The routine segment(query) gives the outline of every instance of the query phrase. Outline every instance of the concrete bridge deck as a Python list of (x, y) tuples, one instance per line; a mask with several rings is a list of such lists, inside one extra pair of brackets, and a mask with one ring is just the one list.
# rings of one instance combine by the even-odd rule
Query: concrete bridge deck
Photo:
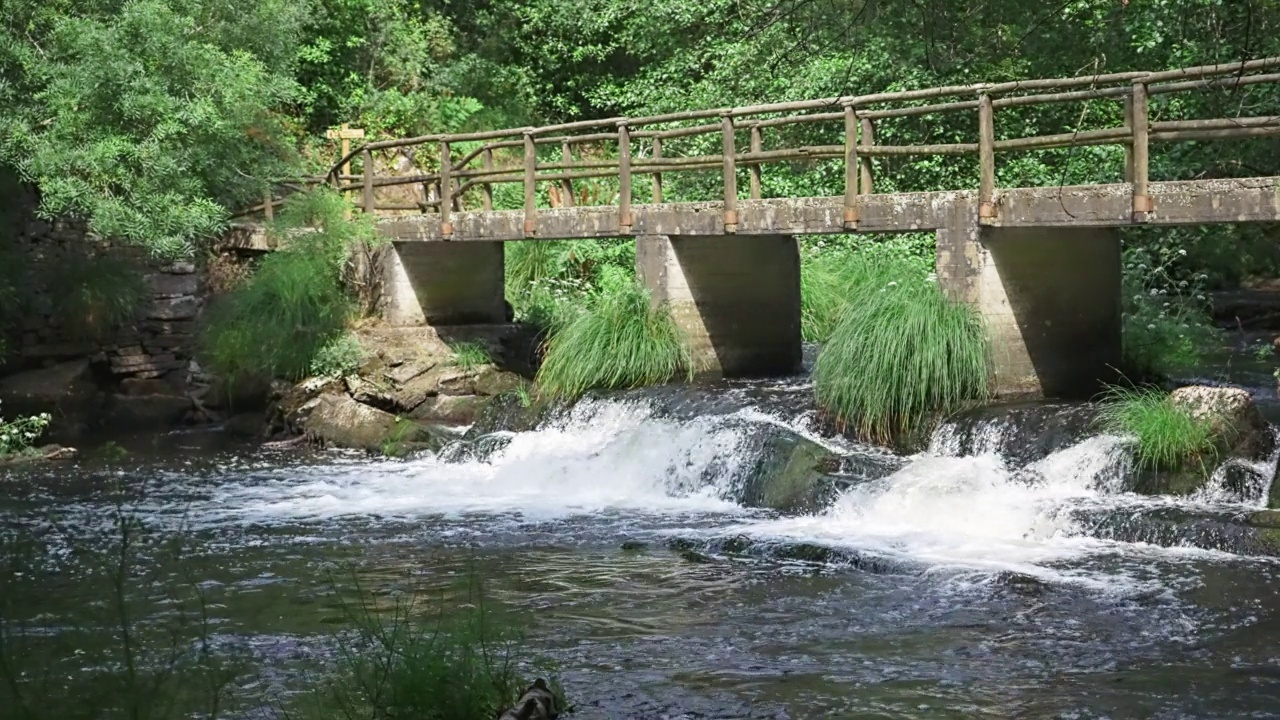
[[(800, 364), (800, 268), (796, 234), (936, 232), (938, 286), (956, 301), (973, 305), (982, 316), (994, 351), (993, 383), (999, 395), (1086, 397), (1122, 366), (1120, 227), (1280, 221), (1280, 177), (1160, 181), (1150, 178), (1152, 148), (1172, 143), (1238, 141), (1280, 136), (1280, 108), (1275, 99), (1280, 57), (1195, 68), (978, 84), (562, 124), (370, 142), (346, 155), (323, 181), (354, 194), (395, 248), (386, 265), (386, 318), (395, 324), (503, 322), (504, 242), (634, 236), (637, 246), (637, 274), (657, 302), (668, 304), (690, 340), (699, 371), (732, 375), (787, 373)], [(996, 157), (1007, 154), (1113, 145), (1123, 152), (1123, 176), (1110, 183), (1056, 187), (999, 189)], [(876, 193), (877, 174), (906, 158), (942, 156), (976, 164), (977, 186), (938, 192)], [(1014, 114), (1012, 127), (1042, 126), (1045, 114), (1029, 125), (1019, 108), (1122, 102), (1124, 125), (1091, 129), (1068, 125), (1050, 134), (1019, 138), (1000, 133), (996, 115)], [(878, 126), (972, 112), (974, 141), (897, 146), (876, 143)], [(792, 173), (797, 165), (817, 163), (844, 176), (842, 196), (764, 198), (764, 173)], [(1160, 97), (1208, 91), (1238, 94), (1231, 107), (1263, 108), (1273, 115), (1169, 120), (1168, 105), (1151, 114)], [(720, 198), (711, 202), (669, 202), (672, 175), (702, 173), (695, 184), (704, 198), (718, 172)], [(379, 173), (379, 155), (412, 153), (419, 172)], [(516, 185), (523, 191), (519, 210), (496, 210), (494, 187)], [(590, 203), (583, 182), (605, 192)], [(917, 132), (930, 133), (933, 120), (916, 126)], [(795, 145), (798, 139), (841, 144)], [(269, 199), (260, 209), (268, 213), (279, 201)], [(1098, 116), (1071, 112), (1061, 118)]]

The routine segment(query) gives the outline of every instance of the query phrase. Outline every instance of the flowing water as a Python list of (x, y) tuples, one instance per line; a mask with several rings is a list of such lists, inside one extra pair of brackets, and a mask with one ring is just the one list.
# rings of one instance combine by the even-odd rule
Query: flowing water
[[(1008, 426), (943, 427), (927, 452), (905, 459), (813, 433), (807, 411), (811, 389), (802, 381), (654, 391), (587, 401), (536, 431), (488, 437), (475, 448), (403, 461), (375, 461), (354, 455), (208, 449), (198, 434), (176, 434), (120, 463), (15, 472), (0, 487), (0, 522), (55, 537), (47, 552), (68, 570), (47, 596), (46, 623), (91, 598), (70, 546), (107, 534), (113, 486), (130, 487), (129, 507), (154, 534), (186, 538), (181, 562), (163, 571), (197, 580), (206, 590), (221, 646), (252, 656), (256, 672), (238, 680), (242, 693), (288, 692), (305, 684), (308, 664), (331, 654), (333, 568), (351, 565), (366, 588), (445, 589), (471, 573), (483, 578), (490, 598), (517, 615), (528, 636), (529, 658), (553, 661), (582, 718), (1049, 717), (1082, 718), (1280, 717), (1280, 565), (1231, 541), (1240, 517), (1263, 506), (1266, 488), (1212, 488), (1193, 499), (1149, 498), (1123, 492), (1129, 462), (1125, 441), (1107, 435), (1068, 439), (1028, 460), (1014, 460)], [(794, 518), (741, 507), (734, 496), (751, 463), (748, 438), (761, 428), (780, 426), (845, 455), (841, 495), (822, 513)]]

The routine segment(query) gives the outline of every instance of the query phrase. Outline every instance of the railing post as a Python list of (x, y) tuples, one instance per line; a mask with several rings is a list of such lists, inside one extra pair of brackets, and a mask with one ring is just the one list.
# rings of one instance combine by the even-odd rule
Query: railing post
[[(754, 161), (749, 167), (750, 175), (750, 185), (749, 190), (751, 199), (761, 199), (762, 195), (761, 180), (762, 168), (758, 161)], [(750, 129), (750, 152), (755, 153), (763, 152), (762, 132), (758, 125), (753, 125)]]
[(623, 233), (630, 232), (633, 222), (631, 207), (632, 203), (632, 181), (630, 135), (628, 124), (624, 121), (618, 124), (619, 160), (619, 231)]
[[(574, 201), (572, 179), (566, 178), (561, 181), (561, 189), (563, 196), (563, 205), (570, 208), (574, 207)], [(572, 163), (572, 155), (570, 145), (567, 141), (562, 141), (562, 161), (566, 166)], [(567, 174), (571, 171), (567, 166), (564, 172)]]
[(267, 222), (271, 222), (274, 217), (274, 212), (273, 199), (271, 191), (267, 190), (264, 195), (264, 217)]
[(532, 131), (523, 134), (524, 144), (524, 236), (529, 237), (536, 235), (536, 147)]
[(1132, 202), (1133, 220), (1137, 222), (1145, 221), (1147, 214), (1154, 210), (1152, 199), (1148, 194), (1149, 184), (1149, 108), (1147, 87), (1146, 83), (1138, 81), (1133, 83), (1132, 104)]
[(442, 141), (440, 145), (440, 206), (441, 236), (445, 239), (450, 239), (453, 233), (451, 218), (453, 193), (451, 174), (451, 158), (450, 145), (448, 141)]
[[(873, 194), (873, 173), (872, 158), (867, 154), (861, 158), (861, 177), (859, 193), (865, 195)], [(875, 145), (875, 138), (873, 120), (863, 117), (860, 121), (861, 136), (859, 141), (861, 145), (869, 147)]]
[(374, 177), (375, 173), (374, 160), (372, 150), (366, 149), (362, 153), (363, 167), (362, 209), (365, 213), (371, 215), (375, 213)]
[(738, 211), (738, 203), (736, 183), (736, 171), (734, 125), (732, 116), (726, 114), (722, 118), (724, 207), (723, 214), (724, 232), (729, 233), (736, 233), (739, 224)]
[[(1124, 144), (1124, 182), (1129, 183), (1134, 183), (1134, 147), (1131, 136)], [(1134, 108), (1132, 95), (1128, 95), (1124, 97), (1124, 122), (1125, 126), (1132, 135), (1134, 125), (1133, 116)]]
[(843, 218), (844, 229), (852, 231), (857, 229), (859, 218), (857, 197), (858, 193), (858, 182), (860, 169), (857, 151), (859, 122), (855, 111), (852, 105), (845, 105), (844, 110), (845, 162), (845, 188)]
[[(492, 203), (492, 185), (488, 182), (482, 183), (482, 208), (485, 212), (493, 210)], [(493, 170), (493, 156), (492, 149), (486, 147), (483, 151), (483, 169), (487, 172)]]
[(978, 108), (979, 122), (979, 151), (980, 177), (979, 200), (979, 223), (996, 217), (995, 201), (994, 112), (993, 100), (990, 95), (984, 93), (979, 96)]
[[(662, 202), (662, 175), (659, 171), (652, 174), (652, 203), (658, 204)], [(655, 161), (662, 159), (662, 145), (661, 138), (654, 136), (652, 146), (652, 156)]]

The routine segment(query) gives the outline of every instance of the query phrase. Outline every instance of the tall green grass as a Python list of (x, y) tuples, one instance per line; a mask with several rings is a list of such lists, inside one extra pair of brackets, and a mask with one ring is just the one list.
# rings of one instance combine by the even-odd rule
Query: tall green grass
[(588, 307), (556, 324), (548, 340), (545, 357), (536, 380), (541, 390), (553, 397), (577, 398), (590, 389), (630, 388), (665, 383), (680, 375), (692, 378), (692, 361), (685, 340), (666, 307), (653, 307), (647, 292), (634, 283), (597, 295)]
[(842, 314), (818, 358), (814, 375), (817, 403), (840, 426), (866, 441), (903, 446), (920, 444), (936, 419), (988, 398), (990, 355), (981, 321), (971, 308), (950, 302), (922, 271), (922, 265), (916, 259), (852, 255), (844, 260), (852, 266), (842, 270), (850, 283), (841, 287)]
[(858, 298), (857, 288), (873, 285), (879, 281), (879, 269), (884, 262), (892, 262), (904, 276), (925, 277), (932, 266), (932, 237), (925, 238), (927, 245), (921, 242), (921, 238), (907, 236), (878, 241), (855, 236), (833, 236), (805, 242), (801, 257), (801, 314), (803, 339), (809, 342), (825, 343), (835, 331), (849, 303)]
[(253, 276), (235, 290), (218, 299), (208, 313), (201, 335), (202, 354), (211, 369), (231, 384), (278, 379), (298, 380), (307, 375), (313, 360), (327, 346), (342, 335), (355, 312), (355, 303), (340, 279), (353, 244), (372, 241), (372, 227), (361, 219), (349, 220), (344, 217), (345, 204), (340, 196), (327, 189), (291, 197), (270, 231), (279, 238), (281, 248), (264, 258)]
[(1111, 387), (1103, 394), (1103, 405), (1099, 420), (1101, 427), (1108, 432), (1135, 437), (1137, 443), (1135, 458), (1139, 470), (1160, 471), (1198, 470), (1203, 473), (1215, 463), (1219, 452), (1216, 430), (1212, 421), (1204, 418), (1196, 418), (1185, 409), (1174, 404), (1166, 393), (1156, 389)]

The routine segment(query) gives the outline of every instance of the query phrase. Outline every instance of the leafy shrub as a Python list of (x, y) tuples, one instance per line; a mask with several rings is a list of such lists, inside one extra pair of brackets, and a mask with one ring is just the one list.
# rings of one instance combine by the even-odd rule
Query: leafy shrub
[(0, 458), (24, 452), (30, 449), (35, 442), (49, 425), (51, 417), (48, 413), (32, 416), (20, 417), (7, 421), (0, 415)]
[(633, 282), (622, 288), (598, 295), (588, 307), (555, 327), (547, 343), (546, 354), (537, 378), (540, 388), (553, 397), (576, 398), (589, 389), (629, 388), (665, 383), (683, 373), (691, 379), (693, 372), (692, 361), (685, 340), (666, 307), (653, 307), (647, 292)]
[(519, 320), (550, 328), (567, 319), (575, 309), (589, 304), (594, 296), (634, 282), (635, 251), (634, 240), (539, 241), (508, 243), (506, 253), (506, 293)]
[(338, 378), (353, 374), (359, 367), (364, 358), (364, 351), (355, 335), (350, 333), (345, 333), (334, 338), (316, 351), (310, 362), (310, 374), (314, 376)]
[(82, 337), (102, 339), (136, 319), (141, 306), (150, 296), (149, 288), (137, 264), (127, 259), (111, 255), (91, 256), (75, 255), (49, 269), (49, 286), (53, 304), (54, 317), (67, 331)]
[(1180, 280), (1171, 267), (1186, 251), (1175, 250), (1164, 258), (1147, 249), (1127, 249), (1124, 258), (1123, 305), (1123, 339), (1125, 362), (1136, 375), (1162, 377), (1190, 370), (1204, 361), (1208, 352), (1222, 343), (1221, 333), (1212, 325), (1204, 283), (1207, 277), (1199, 273)]
[(453, 356), (452, 361), (455, 365), (465, 370), (471, 370), (493, 362), (486, 348), (481, 343), (468, 341), (452, 345)]
[(951, 303), (922, 272), (919, 264), (902, 258), (851, 256), (847, 262), (863, 266), (848, 272), (858, 281), (845, 289), (845, 313), (818, 357), (814, 378), (818, 405), (840, 425), (867, 441), (910, 446), (921, 441), (935, 419), (989, 397), (989, 349), (980, 320), (971, 308)]
[(290, 197), (271, 230), (280, 239), (280, 249), (264, 258), (250, 280), (217, 300), (210, 309), (201, 337), (203, 353), (211, 369), (229, 382), (260, 381), (278, 378), (297, 380), (307, 375), (319, 353), (344, 334), (355, 307), (340, 278), (352, 245), (372, 241), (373, 229), (365, 218), (345, 219), (343, 199), (331, 190), (323, 189)]
[(1103, 407), (1099, 420), (1101, 427), (1108, 432), (1135, 437), (1137, 444), (1135, 456), (1139, 469), (1155, 471), (1174, 471), (1186, 469), (1198, 469), (1202, 471), (1211, 466), (1218, 452), (1213, 421), (1195, 417), (1185, 409), (1174, 404), (1168, 395), (1159, 390), (1147, 388), (1137, 389), (1110, 387), (1104, 395)]

